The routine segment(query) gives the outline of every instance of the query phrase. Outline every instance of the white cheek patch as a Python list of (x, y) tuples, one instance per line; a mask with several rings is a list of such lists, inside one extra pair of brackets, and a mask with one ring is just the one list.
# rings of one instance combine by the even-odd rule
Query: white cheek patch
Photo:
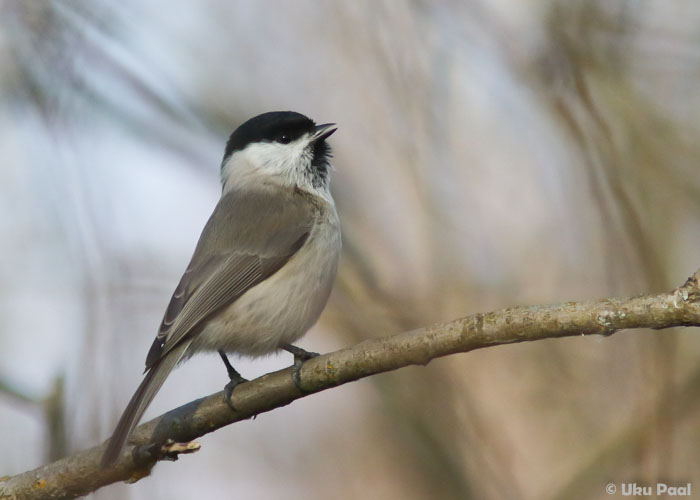
[(298, 141), (286, 145), (274, 142), (270, 143), (258, 143), (250, 146), (244, 150), (250, 163), (255, 166), (260, 170), (271, 175), (281, 175), (285, 174), (289, 171), (298, 167), (304, 149), (304, 145)]
[(286, 185), (303, 185), (307, 183), (307, 172), (310, 167), (312, 157), (307, 147), (309, 137), (305, 136), (289, 144), (282, 144), (275, 142), (263, 142), (251, 144), (242, 150), (234, 152), (222, 167), (221, 176), (225, 191), (235, 184), (253, 182), (261, 176), (266, 177), (274, 177)]

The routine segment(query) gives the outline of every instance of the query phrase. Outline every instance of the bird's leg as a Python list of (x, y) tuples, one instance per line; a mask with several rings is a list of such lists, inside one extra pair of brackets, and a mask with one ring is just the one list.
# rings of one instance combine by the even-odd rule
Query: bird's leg
[(280, 348), (294, 355), (295, 364), (298, 360), (302, 362), (313, 358), (319, 356), (319, 353), (307, 351), (303, 349), (293, 345), (289, 344), (282, 344)]
[(226, 385), (224, 389), (225, 401), (235, 412), (236, 410), (232, 402), (232, 395), (235, 388), (239, 384), (247, 381), (247, 379), (243, 378), (240, 374), (231, 364), (226, 354), (223, 350), (218, 350), (219, 353), (226, 367), (230, 381)]
[(303, 349), (290, 344), (284, 344), (279, 347), (294, 355), (294, 367), (292, 373), (292, 379), (297, 388), (301, 391), (305, 392), (301, 385), (300, 371), (304, 362), (315, 357), (319, 356), (319, 353), (307, 351)]

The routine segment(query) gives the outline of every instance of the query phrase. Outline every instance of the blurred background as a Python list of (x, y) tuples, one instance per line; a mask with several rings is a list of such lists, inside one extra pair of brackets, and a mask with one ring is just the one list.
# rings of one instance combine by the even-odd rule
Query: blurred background
[[(504, 307), (671, 290), (700, 267), (700, 10), (699, 2), (572, 0), (369, 1), (74, 1), (26, 2), (0, 0), (0, 441), (0, 476), (18, 473), (106, 439), (141, 378), (143, 364), (166, 305), (219, 194), (219, 166), (228, 134), (247, 118), (269, 110), (297, 110), (320, 122), (335, 122), (333, 188), (345, 233), (339, 278), (322, 320), (298, 345), (321, 353), (434, 322)], [(607, 498), (605, 484), (626, 482), (700, 485), (700, 343), (697, 328), (674, 331), (621, 333), (609, 338), (574, 338), (498, 347), (450, 357), (339, 387), (204, 437), (200, 453), (156, 466), (152, 476), (132, 485), (112, 484), (91, 497), (100, 499), (203, 498), (543, 499)], [(222, 389), (228, 378), (218, 356), (199, 356), (172, 374), (145, 417)], [(287, 354), (235, 364), (248, 379), (292, 364)]]

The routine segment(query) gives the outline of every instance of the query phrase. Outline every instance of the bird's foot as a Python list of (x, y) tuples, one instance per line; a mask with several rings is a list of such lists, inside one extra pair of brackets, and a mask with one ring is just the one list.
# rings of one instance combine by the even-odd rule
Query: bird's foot
[(224, 394), (225, 400), (228, 405), (232, 410), (237, 411), (233, 403), (232, 398), (234, 389), (240, 384), (248, 381), (248, 380), (239, 375), (239, 377), (235, 379), (233, 378), (228, 382), (224, 388)]
[(219, 353), (226, 367), (228, 375), (230, 380), (224, 388), (225, 401), (232, 410), (237, 411), (232, 402), (232, 397), (234, 389), (240, 384), (249, 381), (241, 376), (239, 372), (232, 366), (224, 351), (220, 350)]
[(319, 353), (307, 351), (301, 348), (289, 344), (285, 344), (279, 347), (294, 355), (294, 363), (292, 371), (292, 379), (296, 387), (302, 392), (306, 392), (301, 385), (301, 381), (300, 372), (304, 362), (315, 357), (319, 356)]

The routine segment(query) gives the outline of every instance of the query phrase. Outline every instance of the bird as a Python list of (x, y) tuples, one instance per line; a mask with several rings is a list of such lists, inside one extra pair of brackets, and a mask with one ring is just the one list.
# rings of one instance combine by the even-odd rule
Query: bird
[(303, 361), (317, 355), (292, 345), (316, 323), (328, 300), (336, 274), (342, 245), (339, 218), (330, 190), (331, 150), (327, 140), (338, 128), (334, 123), (317, 124), (305, 115), (291, 111), (271, 111), (251, 118), (236, 128), (227, 141), (221, 168), (221, 196), (202, 232), (189, 264), (171, 298), (154, 341), (146, 357), (144, 378), (126, 407), (109, 441), (101, 462), (103, 468), (116, 462), (133, 430), (167, 377), (177, 365), (199, 352), (219, 352), (230, 378), (224, 390), (226, 400), (233, 409), (231, 397), (236, 386), (245, 380), (229, 362), (228, 354), (259, 357), (284, 349), (294, 355), (294, 381), (298, 385), (298, 374)]

